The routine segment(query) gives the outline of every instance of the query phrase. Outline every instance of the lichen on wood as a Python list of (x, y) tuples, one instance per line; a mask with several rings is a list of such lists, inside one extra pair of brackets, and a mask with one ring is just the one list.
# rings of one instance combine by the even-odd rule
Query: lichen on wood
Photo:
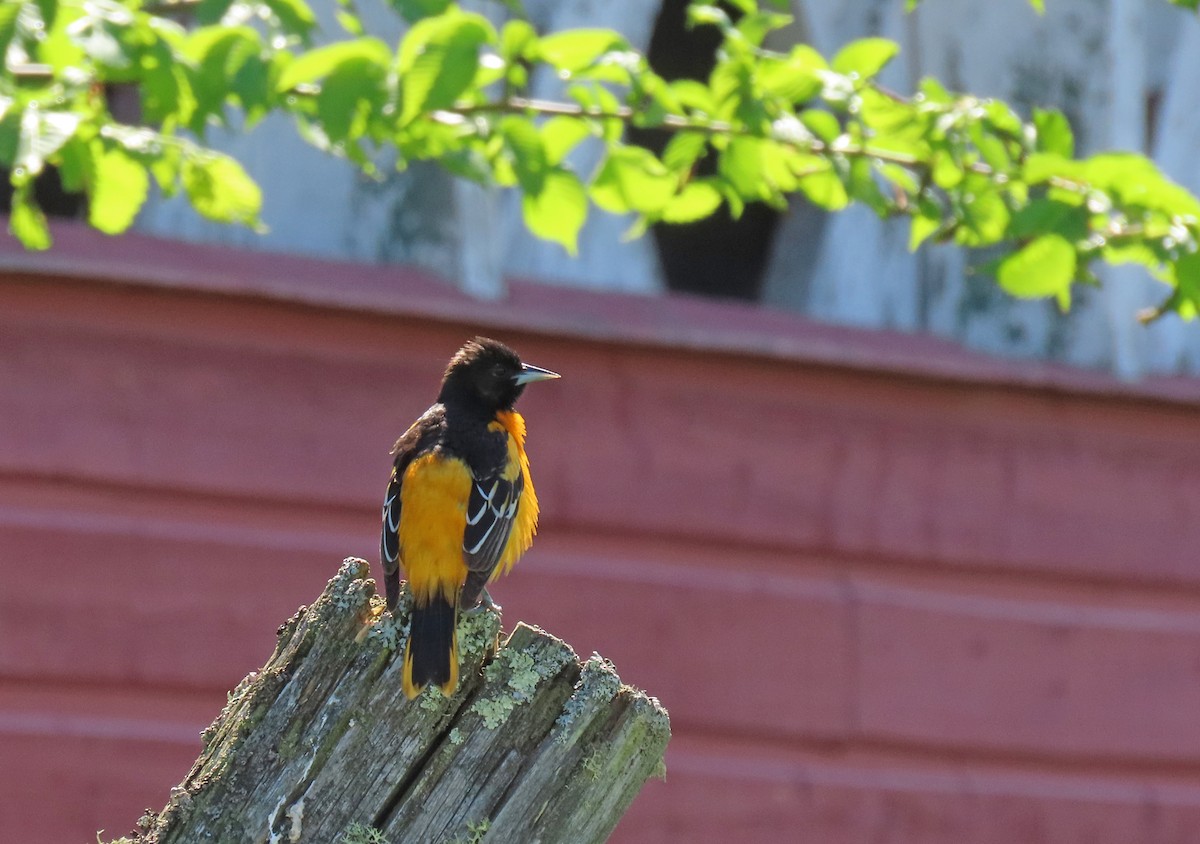
[(521, 624), (501, 643), (499, 618), (493, 611), (468, 614), (460, 621), (461, 683), (452, 698), (430, 688), (412, 702), (405, 699), (399, 676), (409, 608), (402, 602), (394, 619), (384, 611), (364, 560), (348, 559), (311, 607), (302, 608), (279, 629), (276, 649), (262, 669), (245, 677), (203, 737), (203, 751), (162, 812), (143, 819), (140, 840), (146, 844), (332, 842), (352, 840), (387, 842), (587, 842), (604, 841), (647, 779), (659, 771), (670, 732), (667, 714), (654, 698), (622, 684), (610, 664), (596, 656), (581, 664), (570, 646), (539, 629)]

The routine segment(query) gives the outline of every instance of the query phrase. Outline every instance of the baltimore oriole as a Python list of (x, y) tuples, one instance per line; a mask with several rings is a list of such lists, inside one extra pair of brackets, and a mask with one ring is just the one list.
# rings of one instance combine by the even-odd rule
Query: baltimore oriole
[(555, 373), (523, 363), (515, 352), (496, 340), (478, 337), (455, 352), (445, 371), (437, 400), (393, 445), (394, 466), (385, 496), (381, 545), (388, 610), (394, 610), (400, 594), (399, 568), (402, 564), (413, 600), (411, 626), (403, 661), (403, 690), (411, 700), (428, 684), (436, 684), (445, 696), (453, 695), (458, 683), (457, 613), (492, 601), (484, 588), (492, 579), (508, 571), (533, 542), (539, 510), (524, 445), (526, 429), (523, 417), (512, 408), (528, 383), (560, 377)]

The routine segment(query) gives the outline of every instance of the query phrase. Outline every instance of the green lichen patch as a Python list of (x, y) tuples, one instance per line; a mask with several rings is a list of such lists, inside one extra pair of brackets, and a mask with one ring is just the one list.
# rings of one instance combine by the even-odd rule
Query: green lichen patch
[(557, 675), (573, 659), (573, 653), (566, 647), (544, 646), (547, 640), (552, 644), (562, 644), (546, 636), (528, 649), (517, 646), (503, 647), (483, 670), (486, 687), (494, 693), (482, 697), (473, 704), (471, 711), (480, 715), (488, 729), (494, 729), (507, 719), (515, 707), (532, 699), (540, 683)]
[(390, 844), (381, 831), (372, 827), (358, 823), (352, 823), (337, 840), (337, 844)]
[(496, 650), (500, 624), (498, 613), (490, 611), (460, 612), (457, 630), (459, 648), (462, 661), (480, 662)]
[[(385, 653), (394, 653), (400, 651), (407, 632), (406, 628), (402, 629), (397, 619), (385, 613), (376, 617), (366, 634), (365, 638), (367, 642), (380, 642)], [(375, 609), (373, 605), (372, 609), (373, 613)]]
[(618, 694), (622, 687), (620, 679), (610, 661), (595, 653), (584, 664), (571, 696), (565, 703), (561, 713), (556, 720), (553, 730), (554, 741), (559, 744), (569, 744), (580, 736), (578, 726), (587, 721), (585, 715), (605, 706)]
[(491, 821), (486, 818), (479, 821), (467, 823), (466, 836), (457, 836), (449, 841), (448, 844), (480, 844), (491, 827)]

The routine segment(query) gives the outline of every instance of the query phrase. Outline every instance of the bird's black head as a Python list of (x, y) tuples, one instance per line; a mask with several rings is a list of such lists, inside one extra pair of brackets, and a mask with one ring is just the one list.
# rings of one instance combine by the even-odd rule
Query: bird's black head
[(439, 401), (448, 404), (464, 404), (477, 407), (490, 413), (500, 410), (511, 410), (526, 385), (535, 381), (558, 378), (557, 374), (522, 362), (516, 352), (502, 343), (488, 338), (478, 337), (463, 345), (451, 359), (444, 374)]

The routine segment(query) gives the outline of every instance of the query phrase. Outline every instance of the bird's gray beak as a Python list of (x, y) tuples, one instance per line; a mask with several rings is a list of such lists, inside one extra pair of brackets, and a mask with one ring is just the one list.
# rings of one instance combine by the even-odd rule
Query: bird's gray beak
[(534, 382), (560, 378), (560, 375), (552, 371), (528, 364), (522, 364), (522, 368), (521, 372), (514, 376), (513, 380), (516, 385), (521, 386)]

